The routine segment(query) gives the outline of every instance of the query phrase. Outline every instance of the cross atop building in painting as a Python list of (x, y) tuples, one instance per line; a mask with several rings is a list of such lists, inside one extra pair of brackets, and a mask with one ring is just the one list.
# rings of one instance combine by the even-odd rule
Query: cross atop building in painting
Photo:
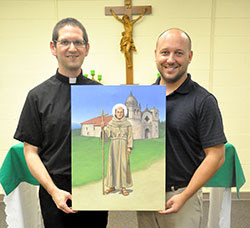
[[(122, 32), (122, 36), (120, 44), (120, 48), (124, 53), (125, 58), (126, 62), (126, 84), (134, 84), (133, 75), (133, 51), (136, 51), (136, 48), (134, 44), (133, 37), (133, 25), (139, 20), (146, 14), (151, 14), (152, 12), (152, 7), (150, 6), (132, 6), (132, 0), (124, 0), (124, 6), (109, 7), (105, 7), (105, 15), (113, 15), (118, 21), (122, 23), (124, 27), (124, 31)], [(135, 19), (133, 20), (132, 16), (134, 15), (140, 15)], [(117, 15), (123, 15), (122, 19)]]

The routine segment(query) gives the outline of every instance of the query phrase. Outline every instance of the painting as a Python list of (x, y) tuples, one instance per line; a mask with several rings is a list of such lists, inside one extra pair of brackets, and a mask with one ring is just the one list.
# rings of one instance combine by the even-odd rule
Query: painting
[(165, 134), (166, 118), (166, 90), (165, 86), (152, 85), (152, 86), (131, 85), (111, 86), (89, 85), (76, 85), (71, 87), (71, 99), (72, 173), (72, 206), (74, 210), (152, 210), (152, 211), (165, 209), (165, 148), (166, 138)]

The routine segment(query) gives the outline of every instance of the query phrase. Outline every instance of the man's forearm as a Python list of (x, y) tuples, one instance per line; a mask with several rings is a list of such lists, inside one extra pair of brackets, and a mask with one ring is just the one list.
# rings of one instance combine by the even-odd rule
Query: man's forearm
[(194, 174), (189, 184), (186, 189), (183, 193), (183, 196), (188, 199), (189, 198), (199, 190), (203, 185), (207, 183), (207, 182), (217, 171), (223, 164), (225, 159), (225, 148), (224, 144), (220, 145), (206, 149), (204, 150), (206, 154), (205, 158)]
[(24, 143), (24, 153), (27, 165), (31, 173), (34, 177), (46, 190), (51, 196), (57, 207), (59, 209), (65, 212), (66, 213), (76, 213), (76, 211), (73, 211), (72, 208), (68, 207), (67, 203), (67, 200), (72, 200), (72, 197), (70, 193), (60, 189), (55, 185), (48, 172), (41, 160), (38, 154), (38, 148), (34, 146), (27, 143)]
[(28, 167), (31, 173), (34, 177), (46, 190), (50, 195), (56, 188), (57, 188), (51, 178), (47, 170), (41, 160), (38, 154), (38, 148), (30, 144), (26, 143), (24, 143), (24, 154), (26, 161)]
[(225, 155), (225, 149), (224, 145), (217, 145), (219, 146), (212, 147), (204, 150), (206, 154), (206, 156), (202, 163), (200, 165), (195, 172), (188, 185), (183, 192), (179, 194), (172, 197), (166, 204), (166, 210), (160, 211), (160, 213), (169, 214), (178, 212), (189, 198), (193, 196), (205, 183), (209, 180), (222, 165), (224, 163)]

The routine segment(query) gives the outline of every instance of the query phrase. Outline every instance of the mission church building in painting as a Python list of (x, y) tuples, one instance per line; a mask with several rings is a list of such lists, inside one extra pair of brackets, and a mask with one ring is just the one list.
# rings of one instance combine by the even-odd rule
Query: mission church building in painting
[[(125, 105), (127, 108), (127, 117), (132, 126), (133, 132), (133, 139), (144, 139), (159, 138), (159, 110), (154, 107), (150, 109), (146, 108), (143, 112), (141, 109), (141, 106), (130, 91), (130, 96), (126, 100)], [(101, 131), (101, 117), (97, 117), (92, 119), (91, 119), (81, 123), (81, 135), (84, 136), (96, 137), (100, 137)], [(105, 116), (104, 119), (105, 127), (110, 122), (113, 117), (112, 115), (110, 116)]]

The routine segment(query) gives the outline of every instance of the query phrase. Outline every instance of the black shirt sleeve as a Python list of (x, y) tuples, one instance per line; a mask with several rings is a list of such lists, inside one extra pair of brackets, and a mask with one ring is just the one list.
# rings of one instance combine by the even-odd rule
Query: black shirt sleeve
[(31, 93), (33, 92), (29, 92), (24, 105), (19, 121), (14, 137), (16, 139), (23, 142), (26, 142), (35, 146), (40, 146), (42, 142), (42, 127), (38, 109), (36, 96)]
[(201, 104), (199, 109), (198, 112), (198, 127), (201, 144), (204, 150), (204, 148), (212, 147), (217, 145), (226, 143), (226, 138), (224, 134), (222, 119), (220, 111), (217, 102), (216, 98), (211, 94), (205, 98)]

